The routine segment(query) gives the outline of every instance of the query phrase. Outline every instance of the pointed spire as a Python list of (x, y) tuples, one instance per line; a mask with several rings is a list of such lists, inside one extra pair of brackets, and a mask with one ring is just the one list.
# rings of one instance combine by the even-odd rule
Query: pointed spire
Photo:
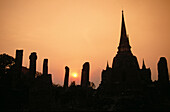
[(109, 65), (107, 60), (107, 63), (106, 70), (109, 69)]
[(126, 29), (125, 25), (124, 16), (123, 9), (122, 12), (122, 20), (121, 33), (121, 37), (126, 37)]
[(142, 69), (146, 69), (145, 63), (144, 62), (144, 58), (143, 61)]
[(129, 44), (129, 40), (126, 33), (126, 29), (125, 25), (124, 16), (123, 9), (122, 11), (122, 18), (121, 31), (120, 42), (118, 48), (118, 53), (130, 53), (131, 55), (131, 49), (130, 51), (131, 46)]

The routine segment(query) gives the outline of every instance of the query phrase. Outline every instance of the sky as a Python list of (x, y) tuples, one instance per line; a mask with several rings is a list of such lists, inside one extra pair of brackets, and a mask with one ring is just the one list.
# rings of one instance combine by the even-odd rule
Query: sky
[[(107, 62), (111, 65), (116, 54), (120, 39), (121, 21), (121, 14), (123, 9), (125, 19), (126, 29), (128, 34), (132, 52), (137, 57), (140, 68), (142, 65), (143, 58), (147, 68), (150, 67), (151, 71), (151, 77), (153, 81), (158, 79), (157, 66), (160, 57), (166, 57), (168, 64), (168, 69), (170, 69), (170, 27), (170, 1), (168, 0), (0, 0), (0, 54), (5, 53), (15, 57), (16, 49), (23, 49), (23, 66), (29, 67), (29, 55), (33, 52), (37, 52), (37, 71), (42, 72), (44, 58), (48, 58), (49, 73), (52, 74), (52, 79), (53, 83), (63, 85), (66, 65), (70, 68), (70, 78), (69, 83), (76, 80), (76, 84), (80, 84), (81, 72), (83, 64), (86, 62), (90, 62), (90, 81), (95, 83), (97, 87), (100, 83), (102, 70), (106, 68)], [(77, 73), (78, 77), (76, 78), (72, 77), (72, 73)]]

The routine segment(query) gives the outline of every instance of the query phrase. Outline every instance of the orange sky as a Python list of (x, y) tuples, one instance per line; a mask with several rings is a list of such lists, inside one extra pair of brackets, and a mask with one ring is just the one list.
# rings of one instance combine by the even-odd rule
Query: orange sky
[[(169, 48), (170, 40), (170, 12), (170, 0), (0, 0), (0, 53), (6, 53), (14, 57), (15, 55), (16, 49), (24, 49), (23, 58), (23, 66), (29, 67), (29, 56), (31, 52), (37, 52), (38, 57), (37, 62), (37, 71), (42, 72), (43, 61), (44, 57), (49, 59), (49, 71), (53, 76), (53, 82), (63, 85), (65, 71), (65, 66), (69, 66), (71, 73), (76, 72), (79, 74), (78, 78), (75, 83), (79, 84), (82, 66), (86, 61), (90, 61), (90, 81), (94, 82), (97, 87), (100, 82), (101, 78), (101, 71), (106, 68), (107, 59), (111, 67), (113, 58), (116, 54), (120, 38), (121, 20), (121, 10), (124, 10), (125, 21), (127, 32), (129, 35), (130, 44), (132, 48), (132, 52), (137, 58), (141, 68), (142, 60), (144, 57), (146, 66), (151, 68), (152, 76), (152, 80), (157, 80), (157, 63), (161, 55), (162, 56), (166, 56), (168, 63), (168, 67), (170, 70), (170, 46)], [(70, 80), (74, 80), (72, 77)]]

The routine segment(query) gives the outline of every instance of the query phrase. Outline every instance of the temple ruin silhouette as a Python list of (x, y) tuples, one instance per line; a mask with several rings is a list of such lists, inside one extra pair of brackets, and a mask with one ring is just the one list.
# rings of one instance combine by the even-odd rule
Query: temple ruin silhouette
[(65, 69), (65, 73), (64, 86), (66, 88), (68, 88), (69, 76), (69, 67), (66, 66)]
[[(29, 68), (22, 66), (23, 58), (23, 50), (16, 50), (15, 63), (12, 62), (11, 68), (5, 71), (1, 65), (0, 72), (0, 110), (5, 111), (65, 111), (69, 110), (74, 111), (105, 111), (103, 110), (112, 111), (132, 111), (136, 110), (141, 111), (149, 111), (147, 110), (156, 111), (166, 110), (170, 111), (170, 89), (169, 76), (167, 64), (167, 61), (165, 57), (161, 57), (157, 65), (158, 69), (158, 81), (151, 81), (151, 72), (150, 68), (147, 68), (143, 58), (143, 64), (141, 69), (139, 66), (138, 61), (136, 56), (132, 53), (129, 38), (127, 35), (125, 23), (124, 14), (122, 10), (122, 18), (120, 40), (117, 53), (113, 60), (112, 66), (110, 68), (107, 61), (106, 69), (102, 71), (101, 76), (101, 83), (97, 89), (92, 88), (90, 84), (89, 78), (90, 74), (90, 62), (85, 62), (82, 67), (81, 78), (81, 85), (69, 85), (69, 67), (65, 65), (65, 70), (64, 85), (62, 86), (56, 85), (52, 83), (52, 74), (48, 74), (48, 59), (43, 59), (43, 68), (42, 73), (36, 72), (36, 62), (38, 57), (36, 52), (32, 52), (29, 57), (30, 61)], [(3, 54), (0, 58), (5, 60), (7, 55)]]
[(83, 65), (82, 73), (81, 78), (81, 86), (84, 87), (88, 87), (89, 85), (89, 71), (90, 67), (89, 62), (85, 62)]
[(142, 69), (140, 69), (136, 56), (134, 56), (131, 50), (131, 47), (129, 43), (129, 37), (127, 36), (125, 24), (124, 15), (122, 10), (122, 18), (121, 31), (120, 40), (118, 48), (118, 51), (116, 55), (113, 59), (112, 67), (109, 67), (108, 62), (107, 65), (106, 70), (103, 70), (102, 72), (102, 76), (101, 83), (99, 87), (100, 88), (104, 90), (102, 91), (120, 91), (130, 89), (140, 89), (140, 86), (143, 84), (150, 84), (151, 82), (151, 72), (149, 67), (147, 70), (143, 59), (143, 65)]

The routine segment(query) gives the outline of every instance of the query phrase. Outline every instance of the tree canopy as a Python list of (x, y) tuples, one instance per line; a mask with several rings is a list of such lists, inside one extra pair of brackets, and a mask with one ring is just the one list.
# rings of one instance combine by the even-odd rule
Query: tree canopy
[(6, 72), (6, 70), (11, 68), (11, 65), (12, 67), (15, 63), (15, 59), (11, 56), (8, 56), (10, 55), (3, 53), (5, 54), (0, 54), (0, 74), (2, 74)]

